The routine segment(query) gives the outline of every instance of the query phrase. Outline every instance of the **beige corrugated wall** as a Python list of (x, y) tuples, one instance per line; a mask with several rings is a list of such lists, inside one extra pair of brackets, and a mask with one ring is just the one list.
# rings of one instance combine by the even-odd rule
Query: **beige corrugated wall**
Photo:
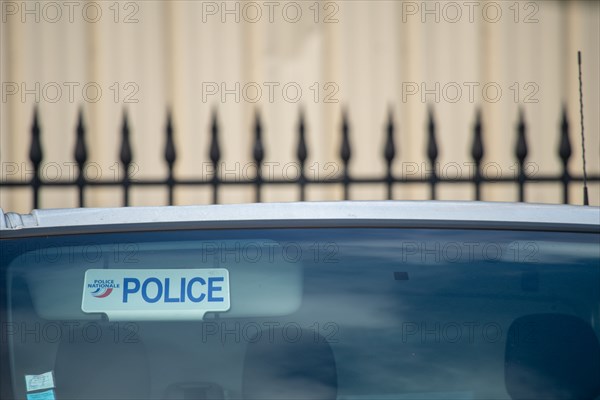
[[(396, 174), (424, 173), (427, 105), (433, 106), (438, 126), (439, 172), (454, 177), (458, 165), (463, 176), (468, 176), (475, 109), (479, 104), (483, 109), (486, 172), (514, 174), (515, 129), (518, 107), (523, 107), (528, 124), (529, 160), (532, 173), (555, 173), (561, 170), (557, 152), (561, 107), (566, 105), (571, 123), (573, 154), (570, 164), (572, 174), (582, 171), (576, 51), (583, 50), (586, 144), (589, 173), (599, 174), (600, 82), (600, 1), (445, 2), (373, 1), (222, 2), (198, 1), (2, 1), (1, 72), (2, 85), (0, 158), (3, 179), (29, 179), (31, 167), (28, 158), (32, 112), (37, 101), (40, 110), (46, 179), (73, 178), (74, 132), (78, 107), (84, 109), (89, 157), (88, 178), (114, 179), (122, 174), (117, 167), (120, 141), (119, 130), (125, 108), (130, 118), (136, 178), (164, 178), (164, 131), (167, 106), (173, 109), (177, 152), (176, 176), (189, 178), (207, 175), (210, 116), (212, 107), (218, 109), (223, 167), (232, 175), (250, 176), (253, 113), (259, 109), (264, 125), (266, 159), (275, 175), (295, 175), (295, 168), (283, 169), (296, 155), (298, 113), (302, 106), (307, 116), (309, 159), (313, 174), (326, 176), (340, 166), (339, 154), (341, 111), (344, 106), (351, 116), (352, 174), (363, 176), (383, 174), (385, 166), (382, 156), (387, 109), (393, 108), (397, 125), (396, 140), (399, 150), (394, 166)], [(4, 211), (28, 212), (32, 207), (30, 189), (1, 189), (0, 202)], [(45, 189), (42, 193), (42, 208), (77, 206), (76, 189)], [(530, 184), (526, 191), (527, 201), (556, 203), (562, 201), (559, 185)], [(168, 202), (165, 188), (133, 188), (131, 200), (134, 205), (160, 205)], [(119, 206), (122, 197), (120, 189), (92, 189), (86, 191), (88, 206)], [(176, 204), (201, 204), (211, 202), (211, 188), (177, 188)], [(513, 201), (518, 197), (513, 185), (486, 185), (482, 193), (484, 199)], [(299, 196), (295, 186), (264, 187), (264, 201), (292, 201)], [(254, 191), (243, 187), (221, 187), (221, 202), (253, 202)], [(474, 190), (468, 185), (441, 185), (438, 194), (441, 199), (472, 199)], [(350, 191), (353, 199), (384, 199), (385, 186), (356, 186)], [(427, 199), (428, 187), (396, 185), (394, 196), (399, 199)], [(341, 188), (309, 187), (309, 200), (341, 199)], [(571, 203), (582, 203), (580, 185), (572, 184)], [(600, 203), (600, 187), (591, 185), (591, 203)], [(255, 103), (257, 87), (263, 96)]]

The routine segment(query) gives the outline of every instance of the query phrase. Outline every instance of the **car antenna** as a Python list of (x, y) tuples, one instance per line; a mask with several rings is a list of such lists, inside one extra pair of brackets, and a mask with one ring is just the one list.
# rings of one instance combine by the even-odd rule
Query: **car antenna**
[(587, 183), (586, 164), (585, 153), (584, 130), (583, 100), (582, 83), (582, 76), (581, 55), (581, 51), (578, 51), (578, 57), (579, 79), (579, 92), (580, 112), (581, 134), (582, 151), (583, 169), (583, 199), (584, 205), (589, 205), (589, 201)]

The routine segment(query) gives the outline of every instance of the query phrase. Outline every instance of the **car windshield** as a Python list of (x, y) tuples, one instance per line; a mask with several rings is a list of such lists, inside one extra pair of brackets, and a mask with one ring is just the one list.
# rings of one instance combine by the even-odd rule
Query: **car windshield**
[(19, 398), (96, 399), (500, 399), (542, 397), (596, 398), (600, 393), (598, 385), (600, 321), (600, 247), (598, 234), (519, 230), (368, 228), (215, 229), (47, 236), (2, 241), (2, 385)]

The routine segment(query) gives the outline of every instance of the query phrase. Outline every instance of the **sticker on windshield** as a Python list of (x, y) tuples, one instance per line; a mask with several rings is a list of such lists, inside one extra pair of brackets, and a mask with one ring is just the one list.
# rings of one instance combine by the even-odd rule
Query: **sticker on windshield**
[(25, 375), (25, 379), (26, 389), (28, 392), (31, 391), (54, 388), (54, 380), (53, 373), (54, 372), (50, 371), (45, 373), (37, 375)]
[(55, 400), (56, 398), (54, 392), (54, 390), (48, 390), (46, 391), (41, 392), (29, 393), (27, 395), (27, 400)]
[(229, 275), (228, 270), (222, 268), (212, 269), (92, 269), (86, 271), (83, 290), (82, 311), (88, 313), (105, 313), (110, 320), (201, 320), (206, 312), (223, 312), (230, 309)]

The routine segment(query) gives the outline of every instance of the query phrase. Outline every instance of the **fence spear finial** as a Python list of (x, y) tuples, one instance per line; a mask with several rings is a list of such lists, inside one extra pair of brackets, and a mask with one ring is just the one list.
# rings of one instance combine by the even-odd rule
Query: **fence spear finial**
[(428, 135), (427, 156), (433, 167), (438, 157), (438, 149), (436, 137), (436, 128), (434, 114), (433, 109), (430, 105), (428, 108)]
[(165, 131), (166, 135), (165, 155), (165, 159), (170, 169), (172, 169), (177, 157), (175, 146), (173, 132), (174, 134), (173, 120), (172, 113), (170, 109), (167, 112), (167, 118)]
[(561, 131), (561, 135), (558, 153), (564, 165), (568, 164), (568, 161), (572, 154), (572, 151), (569, 134), (569, 127), (568, 114), (567, 110), (566, 105), (563, 105), (562, 110), (562, 115), (560, 129)]
[(568, 205), (569, 199), (568, 189), (570, 180), (570, 175), (568, 171), (568, 166), (569, 160), (572, 154), (572, 151), (569, 134), (569, 127), (568, 114), (566, 105), (563, 105), (562, 112), (562, 116), (560, 126), (560, 141), (558, 150), (558, 154), (561, 159), (563, 170), (562, 174), (563, 192), (563, 203)]
[(349, 137), (349, 133), (350, 129), (349, 124), (347, 109), (344, 109), (342, 115), (342, 141), (340, 153), (341, 158), (346, 166), (348, 164), (351, 157), (351, 147)]
[[(130, 142), (130, 131), (127, 111), (125, 110), (123, 114), (123, 119), (121, 131), (121, 139), (120, 159), (126, 170), (132, 161), (132, 154)], [(127, 170), (125, 174), (127, 176)]]
[(396, 155), (396, 148), (394, 138), (394, 121), (393, 108), (390, 106), (388, 110), (388, 117), (386, 129), (386, 141), (384, 149), (384, 157), (386, 160), (386, 167), (387, 197), (390, 201), (393, 197), (393, 178), (392, 169), (393, 161)]
[(82, 108), (79, 108), (78, 115), (78, 119), (76, 129), (76, 142), (74, 156), (75, 160), (78, 164), (80, 171), (84, 165), (87, 160), (87, 150), (85, 140), (85, 128), (84, 121), (83, 112)]
[(256, 163), (257, 173), (255, 182), (256, 192), (256, 202), (261, 202), (262, 169), (261, 171), (262, 163), (264, 156), (264, 150), (262, 140), (262, 126), (258, 109), (255, 114), (255, 126), (254, 124), (255, 141), (253, 149), (253, 156)]
[(518, 174), (518, 179), (519, 201), (524, 203), (525, 199), (524, 190), (524, 185), (527, 177), (526, 176), (524, 168), (525, 160), (528, 154), (528, 148), (526, 138), (526, 131), (527, 129), (524, 115), (524, 111), (522, 107), (519, 107), (519, 120), (517, 126), (517, 142), (515, 152), (518, 162), (519, 169)]
[(218, 135), (219, 131), (217, 110), (213, 109), (211, 117), (211, 138), (209, 156), (216, 172), (216, 168), (221, 156), (219, 144), (219, 140)]
[(391, 164), (396, 155), (396, 148), (394, 138), (394, 129), (395, 131), (394, 122), (394, 114), (391, 105), (388, 110), (388, 115), (386, 129), (386, 142), (384, 150), (384, 156), (388, 164), (388, 165), (392, 165)]
[(299, 174), (300, 196), (300, 201), (305, 201), (305, 183), (306, 185), (305, 167), (306, 161), (308, 157), (308, 153), (305, 135), (306, 130), (304, 109), (301, 107), (300, 112), (298, 126), (298, 145), (296, 154), (299, 162), (300, 176)]
[(476, 112), (476, 118), (474, 128), (474, 137), (471, 150), (471, 155), (476, 164), (479, 165), (484, 156), (484, 152), (482, 124), (482, 113), (479, 107)]
[(39, 123), (39, 110), (36, 105), (34, 109), (33, 120), (31, 130), (32, 140), (30, 146), (29, 157), (34, 166), (34, 170), (38, 168), (43, 158), (43, 154), (41, 142), (41, 129)]
[(76, 182), (79, 190), (79, 207), (84, 207), (84, 190), (85, 182), (84, 167), (87, 160), (87, 150), (85, 140), (85, 128), (82, 108), (80, 106), (78, 113), (78, 120), (76, 128), (76, 142), (74, 156), (78, 169), (78, 174)]
[(29, 156), (34, 168), (31, 184), (33, 189), (33, 208), (39, 208), (39, 190), (41, 186), (41, 180), (39, 174), (40, 167), (43, 157), (43, 153), (41, 141), (41, 129), (39, 123), (39, 110), (36, 104), (34, 110), (33, 121), (31, 129), (31, 134), (32, 138), (30, 147)]
[(120, 159), (123, 165), (124, 173), (122, 181), (123, 189), (123, 206), (129, 206), (129, 188), (130, 184), (129, 179), (129, 168), (133, 158), (132, 153), (130, 142), (130, 131), (129, 127), (127, 110), (124, 110), (123, 116), (123, 120), (121, 132), (122, 139), (120, 153)]
[(519, 110), (519, 118), (517, 126), (517, 134), (518, 134), (516, 147), (515, 152), (517, 158), (520, 164), (523, 164), (528, 154), (528, 148), (526, 138), (526, 131), (527, 129), (524, 115), (524, 111), (522, 107)]
[(297, 151), (297, 157), (302, 167), (303, 166), (308, 156), (307, 144), (306, 143), (305, 132), (306, 128), (305, 123), (305, 116), (304, 111), (302, 108), (300, 111), (298, 127), (298, 133), (299, 137)]
[(172, 113), (169, 108), (167, 111), (167, 119), (165, 131), (166, 131), (166, 139), (165, 152), (164, 154), (168, 169), (168, 175), (166, 184), (168, 188), (168, 199), (169, 205), (174, 205), (174, 186), (175, 182), (174, 175), (174, 166), (176, 159), (176, 152), (174, 140), (173, 135), (174, 127), (173, 129)]
[(347, 109), (344, 108), (342, 112), (342, 142), (341, 147), (340, 154), (343, 164), (343, 177), (344, 199), (347, 200), (349, 199), (349, 185), (350, 181), (349, 172), (349, 163), (351, 156), (351, 146), (349, 136), (350, 126), (349, 128), (348, 114)]
[(255, 122), (254, 126), (255, 140), (253, 151), (253, 157), (259, 166), (264, 158), (264, 150), (262, 140), (262, 125), (259, 111), (257, 110), (255, 114)]
[(438, 179), (436, 171), (436, 161), (438, 157), (438, 149), (435, 132), (436, 128), (434, 117), (433, 109), (430, 105), (428, 108), (428, 133), (427, 156), (429, 160), (431, 167), (431, 173), (429, 178), (430, 188), (430, 199), (435, 201), (436, 197), (436, 184)]
[(482, 129), (482, 113), (480, 108), (478, 107), (476, 111), (476, 118), (474, 128), (474, 136), (472, 145), (471, 150), (471, 155), (475, 163), (475, 169), (473, 178), (475, 189), (475, 198), (477, 201), (481, 200), (481, 162), (483, 158), (484, 152)]
[(219, 134), (218, 117), (216, 106), (211, 113), (211, 137), (209, 155), (213, 168), (212, 182), (213, 192), (213, 204), (218, 204), (218, 187), (220, 183), (219, 167), (219, 163), (221, 156), (218, 134)]

